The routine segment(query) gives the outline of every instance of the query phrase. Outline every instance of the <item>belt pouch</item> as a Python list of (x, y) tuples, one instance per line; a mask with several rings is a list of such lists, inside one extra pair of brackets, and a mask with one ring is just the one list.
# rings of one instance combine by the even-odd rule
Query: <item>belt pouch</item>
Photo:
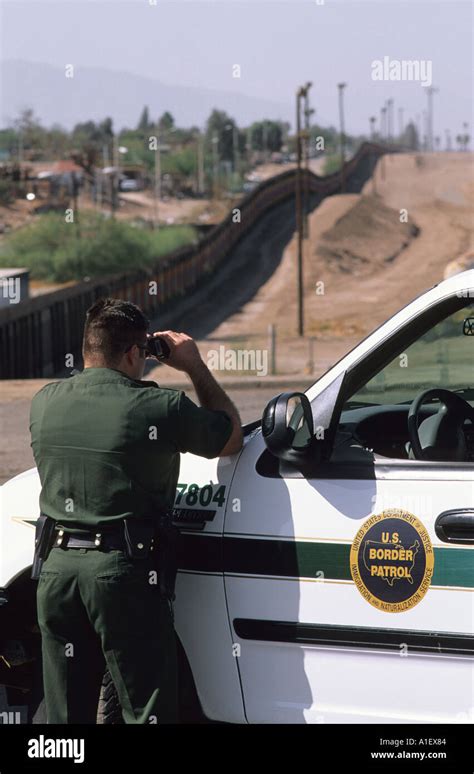
[(146, 558), (150, 555), (150, 551), (152, 546), (156, 531), (156, 527), (152, 520), (148, 521), (131, 518), (129, 519), (124, 519), (124, 535), (126, 550), (126, 554), (129, 559), (137, 559)]
[(53, 535), (56, 521), (45, 514), (41, 513), (36, 523), (35, 530), (35, 544), (34, 555), (31, 574), (31, 579), (38, 580), (40, 576), (42, 566), (48, 555), (52, 545)]

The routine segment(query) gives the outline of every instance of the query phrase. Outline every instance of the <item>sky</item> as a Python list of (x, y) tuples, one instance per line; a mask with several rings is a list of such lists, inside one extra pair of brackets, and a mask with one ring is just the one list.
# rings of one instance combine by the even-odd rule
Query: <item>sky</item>
[[(311, 105), (316, 111), (314, 120), (326, 124), (338, 125), (337, 82), (346, 82), (345, 99), (346, 130), (351, 134), (367, 132), (371, 114), (378, 118), (385, 99), (394, 98), (396, 122), (400, 106), (405, 120), (421, 116), (427, 105), (426, 89), (417, 82), (372, 80), (372, 62), (383, 58), (432, 61), (432, 84), (440, 90), (434, 96), (435, 135), (449, 128), (456, 134), (465, 120), (472, 124), (473, 57), (472, 30), (472, 4), (466, 0), (361, 0), (254, 0), (244, 3), (233, 0), (131, 0), (127, 2), (93, 0), (50, 2), (42, 0), (0, 0), (1, 22), (1, 58), (43, 62), (64, 68), (65, 63), (141, 74), (172, 85), (199, 86), (267, 98), (286, 105), (292, 115), (296, 86), (312, 80)], [(240, 78), (233, 77), (233, 65), (240, 65)]]

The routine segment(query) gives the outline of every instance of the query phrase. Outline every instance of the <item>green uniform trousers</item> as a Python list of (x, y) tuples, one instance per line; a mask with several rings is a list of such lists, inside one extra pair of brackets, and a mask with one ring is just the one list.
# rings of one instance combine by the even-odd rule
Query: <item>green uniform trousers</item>
[(130, 561), (122, 550), (105, 551), (75, 548), (64, 549), (54, 547), (45, 561), (38, 581), (37, 596), (38, 621), (42, 637), (42, 657), (45, 700), (48, 723), (69, 724), (95, 724), (102, 677), (107, 666), (117, 690), (125, 723), (178, 723), (177, 670), (177, 655), (172, 613), (169, 601), (160, 596), (153, 558)]

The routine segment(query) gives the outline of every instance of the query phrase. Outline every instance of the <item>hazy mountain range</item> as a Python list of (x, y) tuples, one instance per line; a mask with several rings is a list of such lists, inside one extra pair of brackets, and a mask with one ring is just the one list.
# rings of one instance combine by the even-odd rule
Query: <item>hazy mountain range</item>
[(264, 100), (241, 93), (167, 84), (157, 79), (103, 68), (75, 66), (74, 77), (66, 77), (65, 70), (48, 64), (17, 60), (0, 61), (0, 122), (2, 127), (8, 126), (24, 107), (30, 107), (45, 127), (57, 123), (66, 129), (71, 129), (76, 123), (92, 120), (97, 121), (111, 115), (117, 128), (133, 128), (137, 125), (143, 106), (148, 105), (151, 119), (157, 118), (166, 110), (171, 112), (179, 126), (203, 126), (213, 108), (224, 110), (242, 126), (266, 118), (292, 121), (293, 108), (289, 99), (288, 104)]

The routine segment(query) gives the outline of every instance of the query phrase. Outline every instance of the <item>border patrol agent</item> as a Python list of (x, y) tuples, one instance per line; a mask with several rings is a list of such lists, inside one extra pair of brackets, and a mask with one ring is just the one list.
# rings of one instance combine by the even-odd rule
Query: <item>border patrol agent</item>
[[(48, 723), (95, 723), (101, 684), (106, 667), (116, 687), (125, 723), (178, 723), (177, 665), (172, 603), (176, 566), (170, 558), (174, 534), (166, 515), (173, 505), (179, 472), (179, 453), (188, 451), (208, 459), (237, 452), (242, 447), (242, 430), (238, 411), (207, 369), (193, 340), (185, 334), (167, 331), (148, 334), (149, 322), (138, 306), (122, 300), (100, 299), (87, 312), (83, 343), (84, 370), (67, 379), (46, 384), (33, 398), (30, 415), (31, 443), (41, 482), (40, 512), (32, 577), (38, 577), (37, 611), (42, 640), (43, 679)], [(152, 350), (155, 336), (170, 353), (165, 363), (190, 375), (201, 405), (197, 406), (180, 390), (160, 388), (156, 382), (142, 380), (146, 358)]]

